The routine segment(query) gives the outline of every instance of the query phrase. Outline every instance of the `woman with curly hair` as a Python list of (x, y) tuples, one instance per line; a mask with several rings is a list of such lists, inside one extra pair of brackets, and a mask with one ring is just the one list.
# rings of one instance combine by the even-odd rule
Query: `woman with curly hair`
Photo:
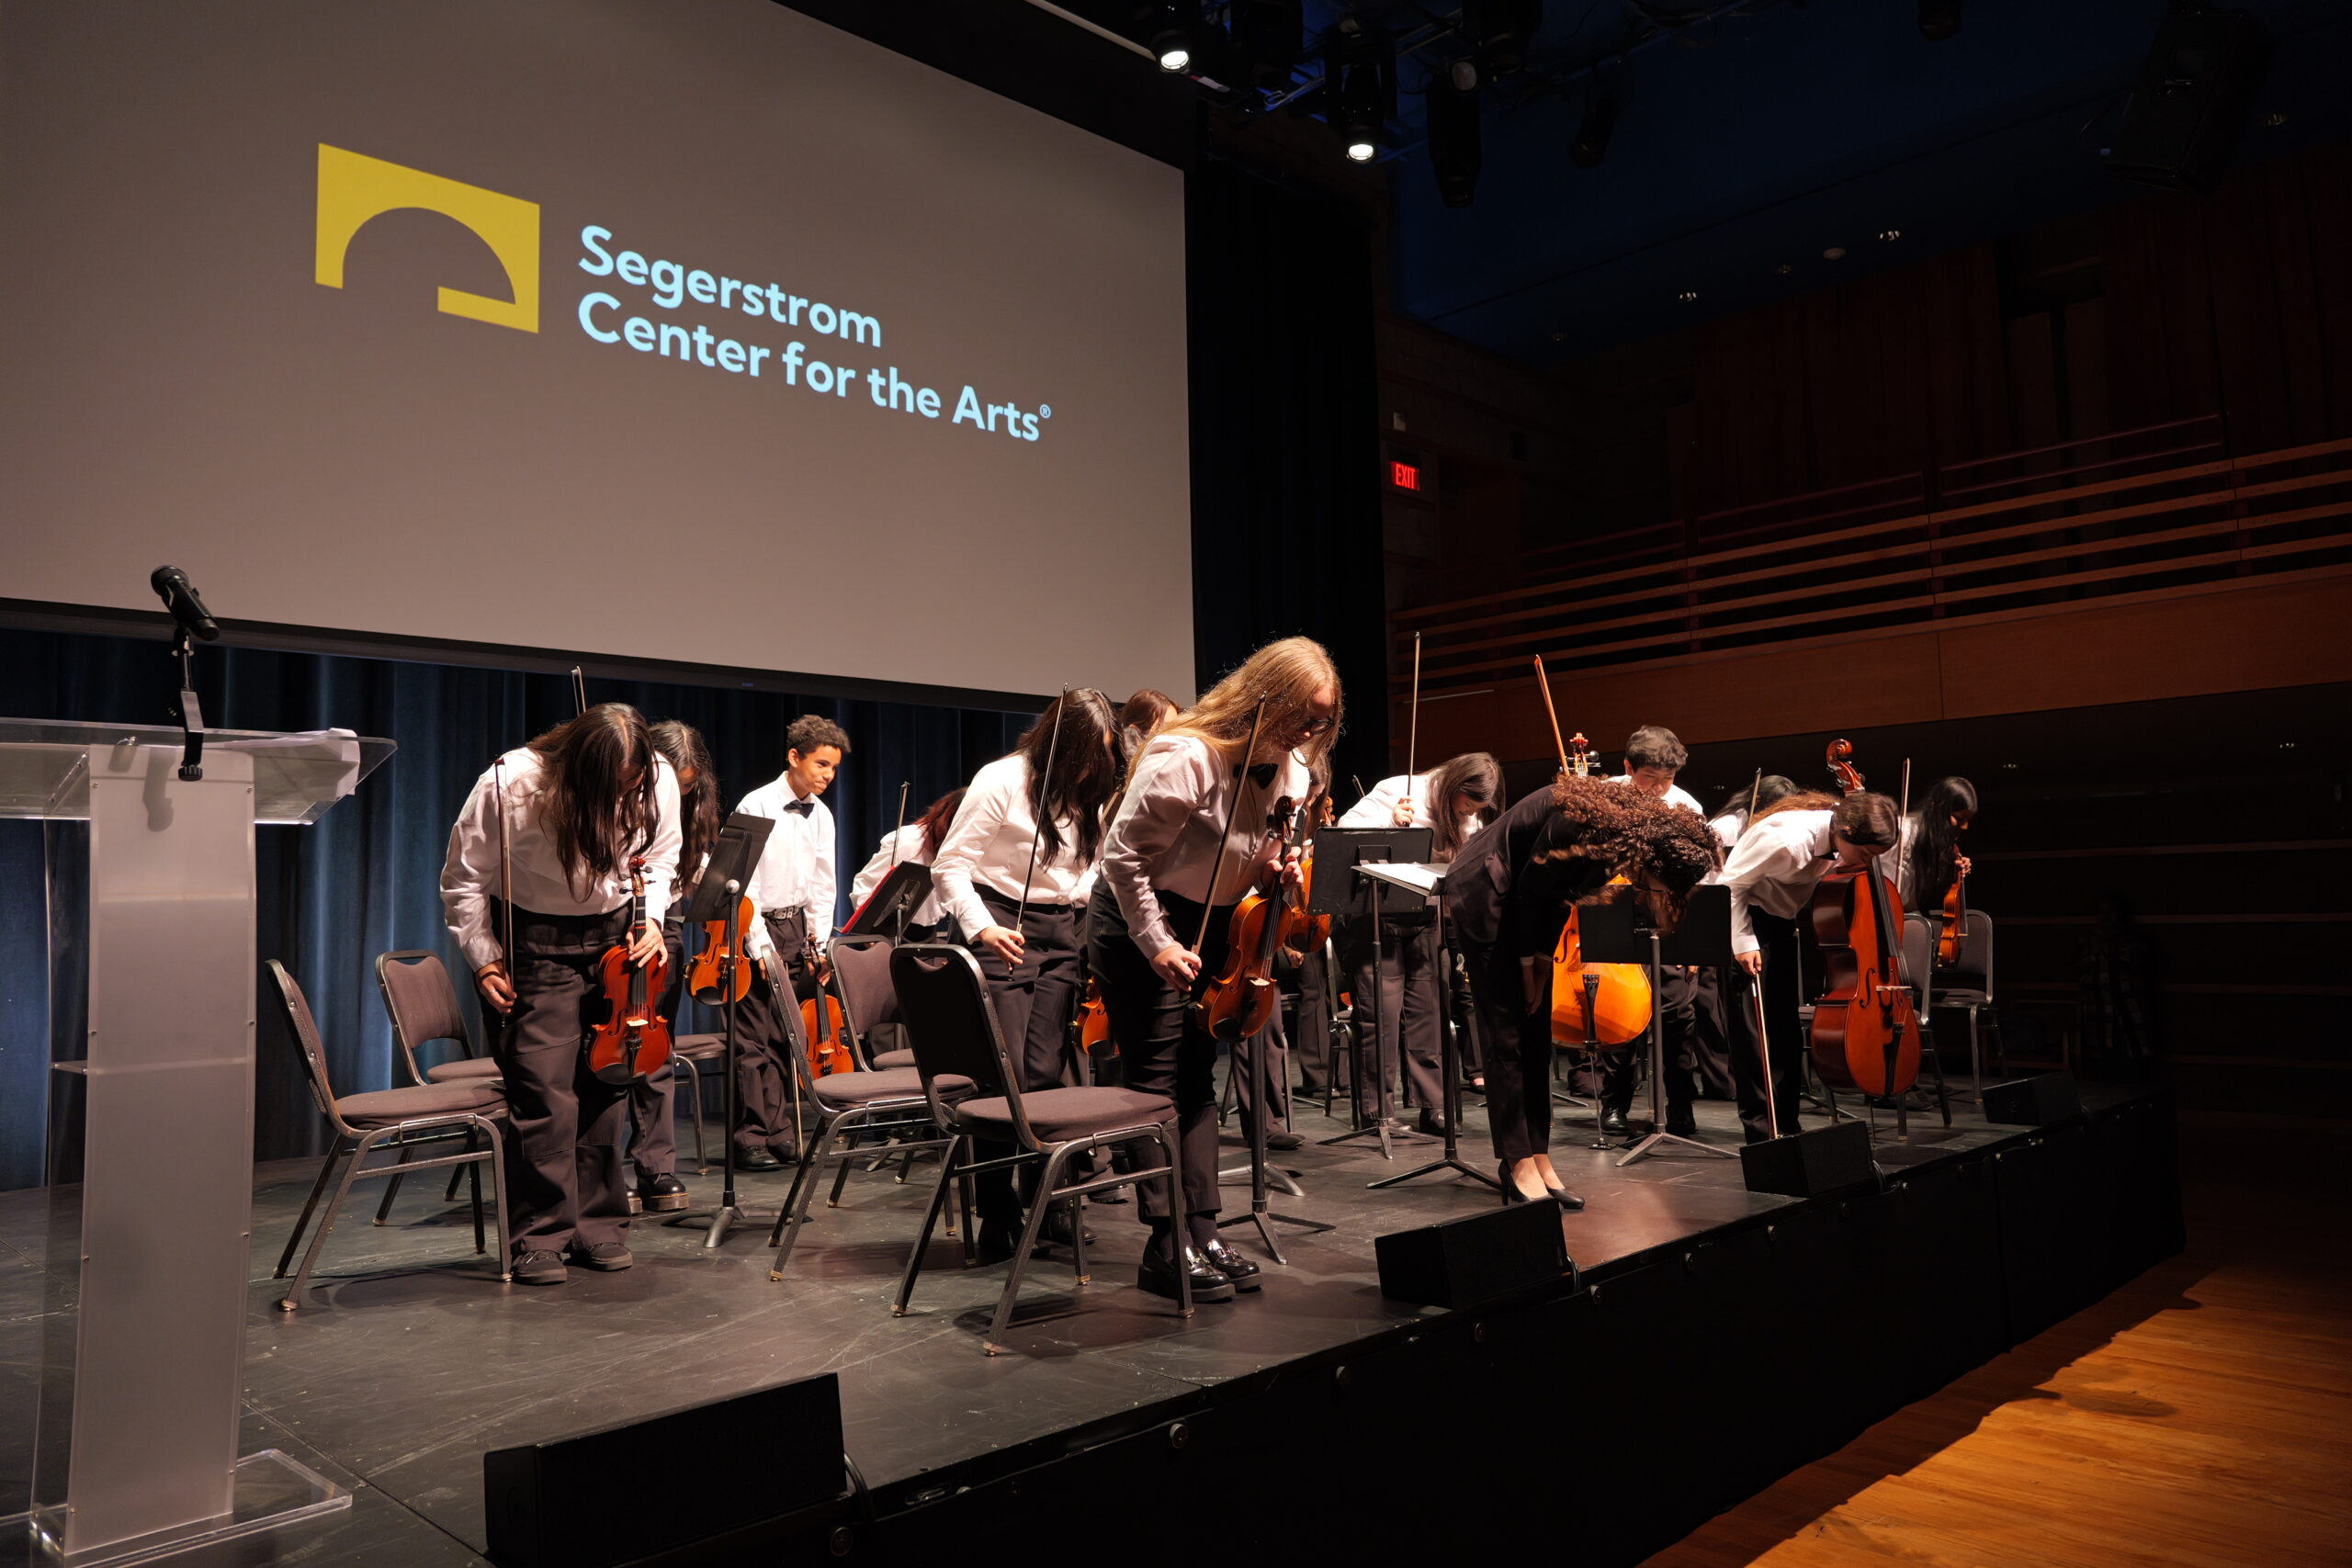
[(1626, 876), (1657, 919), (1671, 922), (1687, 893), (1719, 864), (1717, 840), (1696, 813), (1669, 807), (1630, 785), (1566, 775), (1523, 798), (1464, 845), (1444, 884), (1455, 946), (1464, 958), (1487, 1043), (1487, 1100), (1505, 1203), (1547, 1199), (1573, 1211), (1584, 1201), (1566, 1190), (1549, 1157), (1552, 957), (1571, 906), (1589, 900), (1614, 876)]

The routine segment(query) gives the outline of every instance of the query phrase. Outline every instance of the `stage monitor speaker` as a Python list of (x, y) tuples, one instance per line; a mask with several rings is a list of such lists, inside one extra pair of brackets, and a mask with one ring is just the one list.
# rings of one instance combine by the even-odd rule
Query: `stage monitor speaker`
[(2267, 61), (2267, 38), (2248, 11), (2176, 3), (2166, 13), (2103, 163), (2107, 172), (2122, 181), (2202, 193), (2217, 186), (2233, 154)]
[(1877, 1176), (1867, 1123), (1858, 1118), (1844, 1118), (1826, 1126), (1742, 1146), (1741, 1160), (1747, 1190), (1796, 1197), (1812, 1197), (1875, 1182)]
[(608, 1568), (836, 1499), (844, 1490), (845, 1466), (837, 1376), (830, 1372), (557, 1440), (491, 1451), (483, 1455), (489, 1557), (503, 1568)]
[(1396, 1300), (1453, 1308), (1475, 1304), (1560, 1277), (1570, 1269), (1560, 1208), (1549, 1200), (1506, 1206), (1439, 1224), (1377, 1236), (1375, 1249), (1381, 1294)]
[(2058, 1071), (1983, 1087), (1982, 1110), (1986, 1122), (1998, 1124), (2041, 1126), (2082, 1116), (2083, 1112), (2078, 1086), (2070, 1072)]

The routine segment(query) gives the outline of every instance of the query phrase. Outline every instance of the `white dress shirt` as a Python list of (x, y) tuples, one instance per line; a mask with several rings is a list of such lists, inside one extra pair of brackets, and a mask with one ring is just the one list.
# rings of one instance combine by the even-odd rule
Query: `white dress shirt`
[[(1206, 742), (1191, 736), (1159, 735), (1150, 739), (1134, 762), (1129, 783), (1105, 834), (1101, 871), (1114, 890), (1132, 940), (1148, 958), (1194, 935), (1172, 931), (1157, 895), (1161, 890), (1196, 902), (1221, 904), (1235, 902), (1278, 855), (1266, 826), (1272, 807), (1281, 796), (1303, 806), (1312, 786), (1312, 772), (1295, 751), (1282, 759), (1271, 782), (1261, 787), (1245, 773), (1238, 774)], [(1243, 790), (1216, 886), (1208, 886), (1229, 800), (1238, 783)]]
[(1016, 753), (986, 764), (972, 779), (933, 863), (940, 902), (955, 919), (967, 942), (998, 921), (978, 897), (976, 883), (1016, 902), (1023, 898), (1024, 877), (1028, 903), (1042, 906), (1081, 905), (1091, 893), (1097, 867), (1079, 857), (1077, 820), (1066, 816), (1056, 822), (1062, 847), (1051, 852), (1039, 843), (1032, 869), (1032, 847), (1036, 841), (1036, 819), (1029, 796), (1033, 772), (1024, 755)]
[[(1428, 800), (1429, 789), (1438, 772), (1434, 770), (1409, 776), (1398, 775), (1381, 780), (1338, 820), (1337, 826), (1348, 828), (1380, 828), (1395, 826), (1395, 807), (1401, 800), (1409, 800), (1412, 813), (1410, 827), (1436, 829), (1436, 818)], [(1458, 824), (1458, 842), (1466, 843), (1483, 826), (1477, 812), (1461, 816)]]
[(1830, 809), (1787, 810), (1758, 817), (1741, 835), (1719, 880), (1730, 888), (1734, 953), (1759, 951), (1760, 943), (1752, 931), (1751, 907), (1784, 919), (1795, 919), (1835, 856)]
[[(836, 856), (834, 818), (820, 798), (809, 797), (810, 809), (805, 814), (785, 808), (799, 798), (786, 775), (749, 792), (735, 810), (776, 821), (744, 894), (763, 914), (771, 909), (805, 909), (808, 941), (820, 945), (833, 930), (836, 898)], [(763, 919), (755, 922), (745, 950), (754, 958), (764, 958), (773, 950)]]
[[(1699, 800), (1678, 784), (1669, 784), (1663, 795), (1655, 797), (1666, 806), (1688, 810), (1704, 818), (1705, 813)], [(1614, 776), (1609, 782), (1638, 788), (1631, 774)]]
[[(918, 822), (907, 824), (885, 834), (876, 853), (853, 879), (850, 900), (853, 911), (861, 907), (898, 863), (932, 863), (924, 850), (922, 827)], [(936, 893), (925, 898), (909, 918), (910, 924), (934, 926), (942, 914)]]
[[(473, 972), (505, 958), (500, 933), (492, 929), (489, 905), (501, 892), (499, 818), (503, 797), (512, 901), (520, 911), (569, 916), (605, 914), (623, 908), (631, 897), (628, 874), (602, 879), (571, 878), (542, 826), (541, 759), (526, 746), (507, 752), (478, 778), (452, 829), (441, 883), (448, 930)], [(645, 852), (645, 919), (659, 926), (668, 906), (681, 849), (681, 800), (674, 771), (665, 758), (655, 757), (655, 823)]]

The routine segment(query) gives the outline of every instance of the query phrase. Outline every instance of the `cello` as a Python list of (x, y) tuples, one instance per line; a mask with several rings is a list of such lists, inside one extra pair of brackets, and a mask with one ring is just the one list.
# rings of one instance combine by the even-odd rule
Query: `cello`
[[(1901, 908), (1894, 887), (1871, 861), (1856, 868), (1834, 863), (1815, 886), (1805, 918), (1821, 953), (1824, 977), (1810, 1027), (1809, 1048), (1815, 1069), (1829, 1089), (1855, 1089), (1871, 1100), (1898, 1096), (1909, 1089), (1917, 1077), (1921, 1058), (1918, 1018), (1900, 967)], [(1843, 795), (1861, 790), (1863, 776), (1851, 766), (1852, 745), (1840, 738), (1827, 747), (1827, 765)]]
[[(659, 950), (641, 965), (631, 962), (628, 940), (607, 949), (599, 962), (599, 987), (606, 1005), (606, 1019), (591, 1028), (588, 1043), (589, 1067), (598, 1079), (611, 1084), (627, 1084), (664, 1071), (671, 1064), (673, 1044), (669, 1022), (659, 1015), (653, 1001), (665, 990), (669, 970), (667, 949)], [(633, 934), (644, 924), (644, 856), (632, 858), (630, 916), (627, 930)]]

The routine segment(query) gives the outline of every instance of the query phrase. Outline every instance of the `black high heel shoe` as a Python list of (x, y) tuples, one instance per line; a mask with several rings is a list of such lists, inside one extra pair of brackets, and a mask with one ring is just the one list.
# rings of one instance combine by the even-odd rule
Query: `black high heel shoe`
[(1516, 1203), (1525, 1203), (1531, 1201), (1528, 1197), (1518, 1190), (1510, 1170), (1510, 1161), (1500, 1161), (1498, 1167), (1498, 1176), (1501, 1204), (1507, 1207)]

